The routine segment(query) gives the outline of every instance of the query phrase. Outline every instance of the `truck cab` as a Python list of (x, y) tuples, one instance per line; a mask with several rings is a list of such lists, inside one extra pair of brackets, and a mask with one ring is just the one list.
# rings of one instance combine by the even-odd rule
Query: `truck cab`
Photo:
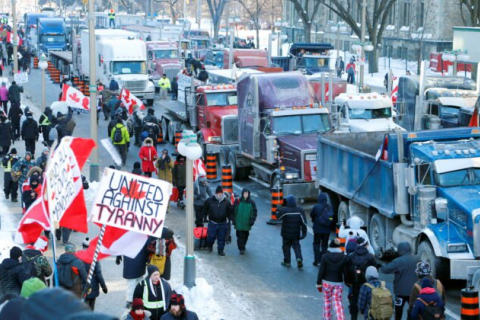
[(148, 73), (153, 81), (155, 86), (159, 86), (157, 83), (164, 73), (171, 80), (180, 72), (182, 65), (180, 61), (178, 47), (175, 42), (161, 41), (146, 41)]
[(329, 51), (333, 49), (333, 45), (322, 43), (295, 43), (290, 47), (289, 54), (294, 61), (293, 66), (294, 70), (298, 70), (305, 74), (309, 75), (321, 72), (327, 72), (331, 70), (330, 65), (330, 58)]
[(207, 50), (212, 46), (212, 42), (208, 32), (200, 30), (185, 30), (183, 34), (183, 38), (190, 40), (190, 44), (193, 51), (194, 49), (194, 56), (203, 61)]
[(336, 111), (335, 117), (337, 118), (337, 127), (350, 132), (385, 131), (391, 131), (399, 127), (393, 120), (394, 109), (391, 99), (386, 96), (377, 93), (353, 94), (342, 93), (335, 98), (334, 107)]
[[(265, 50), (249, 49), (233, 49), (233, 64), (235, 64), (237, 68), (261, 67), (265, 68), (269, 67), (268, 56), (267, 52)], [(230, 49), (224, 49), (223, 58), (223, 69), (229, 69), (229, 61)]]
[(37, 52), (47, 54), (51, 51), (65, 51), (67, 48), (67, 42), (66, 27), (65, 22), (63, 18), (39, 18), (37, 22)]

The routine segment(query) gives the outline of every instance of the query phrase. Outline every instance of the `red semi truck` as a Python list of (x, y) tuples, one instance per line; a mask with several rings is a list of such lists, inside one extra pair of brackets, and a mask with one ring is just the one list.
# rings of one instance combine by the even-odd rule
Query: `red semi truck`
[(148, 72), (156, 87), (158, 87), (158, 81), (164, 73), (171, 80), (182, 70), (182, 64), (180, 60), (178, 46), (176, 42), (164, 41), (146, 41), (147, 54)]

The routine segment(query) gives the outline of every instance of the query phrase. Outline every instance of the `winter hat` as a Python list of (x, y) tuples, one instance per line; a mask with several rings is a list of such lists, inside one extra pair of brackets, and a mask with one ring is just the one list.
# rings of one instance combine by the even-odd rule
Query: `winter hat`
[(50, 151), (48, 147), (45, 146), (44, 148), (43, 146), (42, 153), (47, 152), (49, 152)]
[(40, 278), (34, 277), (25, 281), (22, 286), (20, 296), (26, 298), (28, 298), (35, 293), (43, 289), (47, 288), (44, 282), (39, 279)]
[(332, 239), (329, 245), (330, 248), (339, 248), (340, 246), (340, 240), (337, 238), (333, 239)]
[(140, 169), (141, 167), (140, 161), (139, 163), (138, 161), (134, 163), (133, 168), (136, 169)]
[(19, 260), (17, 259), (22, 256), (22, 249), (16, 246), (15, 246), (10, 249), (10, 258), (15, 260)]
[(373, 266), (370, 266), (366, 269), (365, 276), (367, 280), (367, 281), (373, 278), (378, 279), (379, 276), (377, 268)]
[(431, 280), (427, 277), (426, 277), (422, 279), (421, 284), (422, 289), (425, 288), (433, 288), (433, 285)]
[(10, 154), (17, 154), (18, 153), (16, 148), (12, 148), (10, 152)]
[(25, 158), (28, 156), (32, 157), (32, 156), (31, 152), (27, 151), (25, 154)]
[(67, 243), (65, 246), (65, 252), (68, 253), (74, 253), (76, 252), (76, 248), (74, 244), (70, 243)]
[(356, 242), (358, 242), (356, 243), (360, 246), (366, 246), (368, 245), (368, 241), (362, 237), (358, 237)]
[(148, 277), (149, 277), (155, 272), (159, 272), (159, 268), (157, 266), (153, 265), (148, 265), (147, 269)]
[(220, 185), (218, 186), (217, 186), (215, 191), (216, 195), (218, 193), (223, 193), (223, 189), (221, 185)]
[(147, 137), (144, 141), (145, 144), (149, 143), (152, 144), (153, 142), (153, 140), (151, 138)]
[(30, 184), (31, 187), (34, 183), (36, 183), (38, 187), (38, 185), (40, 181), (40, 177), (37, 175), (32, 175), (29, 180)]
[(0, 319), (18, 320), (21, 319), (22, 312), (24, 311), (27, 300), (21, 297), (17, 297), (8, 301), (3, 307), (0, 312)]
[(135, 298), (132, 303), (132, 310), (144, 309), (144, 305), (142, 299), (138, 298)]
[(203, 175), (202, 175), (198, 177), (198, 179), (200, 182), (204, 182), (207, 181), (206, 177)]
[(418, 277), (423, 277), (427, 276), (431, 274), (431, 268), (429, 263), (427, 262), (418, 262), (415, 271)]
[(148, 109), (148, 114), (154, 114), (154, 110), (155, 109), (152, 108)]
[(174, 292), (171, 296), (170, 305), (178, 305), (183, 309), (185, 309), (185, 304), (183, 295), (175, 293)]

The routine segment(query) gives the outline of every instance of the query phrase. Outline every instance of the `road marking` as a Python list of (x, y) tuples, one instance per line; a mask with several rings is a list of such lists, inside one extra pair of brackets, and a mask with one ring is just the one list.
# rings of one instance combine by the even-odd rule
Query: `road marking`
[(460, 320), (461, 318), (455, 313), (447, 308), (445, 308), (445, 314), (451, 318), (455, 320)]

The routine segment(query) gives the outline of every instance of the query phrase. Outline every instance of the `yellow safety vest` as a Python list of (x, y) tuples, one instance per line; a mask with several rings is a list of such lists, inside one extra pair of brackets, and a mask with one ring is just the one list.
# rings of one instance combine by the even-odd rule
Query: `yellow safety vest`
[(159, 80), (158, 85), (163, 89), (170, 89), (171, 85), (170, 84), (170, 80), (167, 78), (164, 79), (163, 77)]
[(115, 18), (115, 13), (110, 13), (112, 12), (108, 13), (108, 16), (110, 20), (114, 20)]
[[(145, 280), (143, 280), (143, 287), (144, 287), (142, 300), (143, 300), (144, 307), (148, 309), (157, 309), (164, 308), (164, 301), (152, 301), (152, 302), (148, 300), (149, 295), (149, 291), (148, 284), (149, 286), (149, 281)], [(162, 299), (165, 299), (164, 294), (163, 285), (160, 278), (160, 283), (162, 294)]]
[(10, 160), (7, 163), (7, 167), (3, 166), (3, 162), (2, 164), (3, 169), (4, 167), (4, 172), (11, 172), (12, 166), (12, 160), (14, 159)]

